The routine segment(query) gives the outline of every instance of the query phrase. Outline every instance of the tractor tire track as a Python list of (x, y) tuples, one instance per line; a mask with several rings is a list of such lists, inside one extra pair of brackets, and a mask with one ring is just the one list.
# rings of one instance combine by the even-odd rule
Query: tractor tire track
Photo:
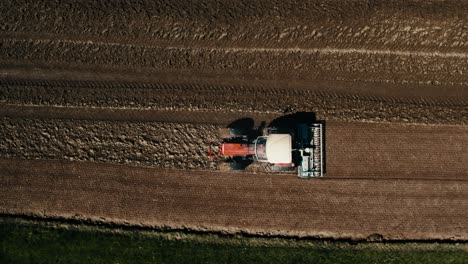
[(415, 54), (407, 55), (363, 52), (336, 52), (337, 50), (300, 50), (238, 48), (232, 49), (227, 47), (217, 48), (175, 47), (149, 47), (116, 43), (71, 42), (66, 40), (44, 39), (40, 40), (26, 39), (1, 39), (1, 46), (0, 59), (3, 63), (20, 62), (33, 66), (39, 64), (55, 65), (59, 67), (88, 66), (97, 66), (106, 68), (119, 67), (123, 69), (139, 68), (157, 71), (165, 70), (182, 71), (193, 68), (197, 72), (213, 74), (224, 74), (228, 72), (236, 76), (251, 79), (282, 80), (288, 79), (296, 80), (364, 81), (385, 82), (397, 84), (412, 83), (434, 83), (448, 85), (462, 85), (468, 82), (466, 75), (468, 62), (468, 58), (464, 57), (419, 56)]
[(37, 36), (64, 37), (71, 39), (97, 41), (105, 39), (121, 43), (154, 44), (159, 43), (165, 46), (175, 45), (180, 46), (229, 47), (304, 48), (321, 48), (328, 47), (345, 49), (356, 48), (415, 51), (457, 52), (467, 50), (466, 20), (468, 7), (465, 1), (453, 1), (448, 2), (440, 1), (403, 1), (381, 2), (349, 1), (345, 3), (333, 1), (295, 1), (277, 2), (259, 1), (241, 2), (207, 1), (197, 4), (187, 1), (172, 3), (165, 1), (144, 2), (136, 1), (123, 1), (110, 3), (105, 1), (97, 1), (86, 3), (53, 3), (46, 1), (32, 1), (4, 3), (0, 4), (0, 10), (5, 10), (0, 22), (4, 34)]
[(370, 91), (364, 94), (339, 91), (339, 92), (319, 90), (310, 87), (278, 88), (262, 85), (252, 85), (248, 86), (242, 85), (214, 85), (199, 83), (167, 83), (116, 81), (100, 81), (74, 80), (26, 79), (16, 79), (4, 78), (0, 80), (0, 88), (8, 88), (17, 86), (24, 90), (30, 87), (43, 89), (52, 88), (79, 88), (94, 89), (97, 93), (99, 89), (107, 90), (111, 89), (142, 90), (156, 90), (159, 92), (174, 92), (185, 91), (193, 93), (202, 93), (208, 91), (214, 93), (234, 93), (239, 90), (243, 93), (261, 93), (267, 96), (276, 96), (280, 95), (291, 96), (300, 96), (305, 98), (318, 97), (366, 101), (373, 102), (394, 103), (429, 106), (464, 106), (468, 105), (468, 93), (464, 93), (461, 88), (460, 96), (448, 96), (445, 92), (445, 97), (441, 95), (434, 97), (429, 94), (425, 97), (421, 96), (416, 97), (406, 96), (382, 96), (370, 94)]
[[(5, 78), (0, 80), (0, 101), (6, 105), (22, 105), (82, 107), (134, 108), (161, 110), (208, 111), (225, 111), (251, 113), (281, 113), (295, 111), (309, 111), (317, 113), (317, 118), (329, 120), (346, 120), (353, 121), (402, 122), (434, 124), (464, 124), (468, 122), (467, 98), (461, 90), (461, 96), (435, 97), (436, 94), (424, 97), (396, 96), (384, 96), (371, 94), (367, 91), (354, 94), (337, 89), (337, 91), (323, 91), (324, 87), (319, 84), (315, 87), (283, 88), (268, 87), (260, 85), (222, 85), (179, 83), (152, 83), (113, 81), (85, 81), (43, 80), (13, 79)], [(176, 93), (178, 100), (173, 100)], [(394, 90), (394, 94), (398, 94), (398, 90)]]

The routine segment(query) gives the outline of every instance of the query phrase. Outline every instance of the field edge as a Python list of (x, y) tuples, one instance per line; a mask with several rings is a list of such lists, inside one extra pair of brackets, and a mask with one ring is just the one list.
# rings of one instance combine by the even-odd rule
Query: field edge
[(206, 232), (187, 229), (175, 229), (121, 224), (80, 219), (66, 218), (44, 218), (39, 216), (25, 215), (18, 215), (0, 214), (0, 225), (2, 229), (9, 225), (21, 227), (35, 227), (52, 230), (68, 230), (82, 232), (89, 232), (99, 234), (107, 234), (125, 236), (131, 236), (135, 235), (148, 238), (155, 238), (173, 241), (181, 241), (197, 243), (202, 243), (233, 246), (268, 247), (310, 248), (323, 249), (329, 248), (342, 249), (381, 250), (385, 251), (440, 250), (459, 250), (464, 252), (468, 252), (468, 241), (432, 240), (383, 240), (377, 236), (359, 240), (304, 237), (273, 236), (243, 233), (231, 234), (222, 232), (208, 231)]

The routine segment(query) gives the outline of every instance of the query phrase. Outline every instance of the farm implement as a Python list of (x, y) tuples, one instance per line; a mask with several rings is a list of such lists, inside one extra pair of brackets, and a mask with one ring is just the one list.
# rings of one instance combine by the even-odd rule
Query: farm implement
[[(253, 130), (234, 128), (224, 128), (221, 134), (223, 139), (216, 156), (222, 157), (223, 162), (228, 163), (231, 170), (242, 170), (254, 162), (270, 163), (271, 172), (291, 172), (296, 171), (299, 178), (310, 178), (323, 177), (325, 170), (324, 123), (315, 122), (309, 124), (301, 123), (289, 128), (282, 128), (272, 127), (262, 130), (263, 135), (259, 135)], [(210, 156), (214, 153), (210, 147)]]

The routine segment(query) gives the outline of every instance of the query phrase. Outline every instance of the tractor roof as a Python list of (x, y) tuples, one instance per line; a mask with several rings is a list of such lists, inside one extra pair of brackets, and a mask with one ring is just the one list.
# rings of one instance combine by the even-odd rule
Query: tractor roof
[(269, 163), (292, 163), (292, 139), (291, 135), (287, 134), (273, 134), (268, 136), (266, 144), (266, 155)]

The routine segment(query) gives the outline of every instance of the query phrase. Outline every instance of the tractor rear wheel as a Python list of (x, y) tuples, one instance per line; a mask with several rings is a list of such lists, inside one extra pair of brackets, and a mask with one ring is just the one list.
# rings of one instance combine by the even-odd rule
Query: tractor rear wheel
[(230, 170), (236, 171), (239, 170), (243, 170), (247, 167), (245, 163), (233, 162), (231, 163), (230, 164)]
[(218, 164), (218, 169), (223, 172), (230, 171), (234, 171), (245, 170), (245, 168), (250, 164), (242, 162), (238, 162), (232, 161), (234, 162), (222, 162)]

